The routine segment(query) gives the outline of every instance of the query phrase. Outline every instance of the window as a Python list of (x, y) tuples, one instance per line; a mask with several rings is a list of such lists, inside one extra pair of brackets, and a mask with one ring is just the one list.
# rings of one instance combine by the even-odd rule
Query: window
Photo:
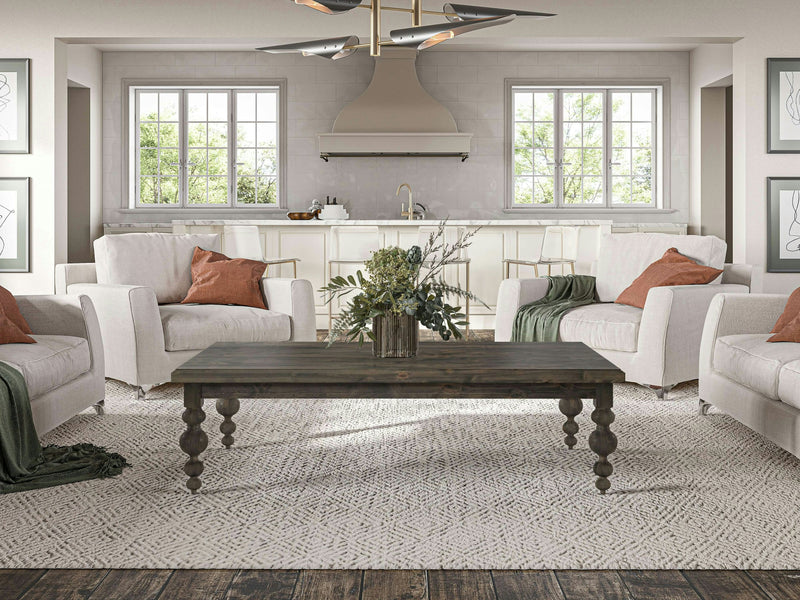
[(276, 86), (235, 88), (160, 88), (141, 86), (131, 88), (131, 176), (130, 189), (133, 207), (167, 208), (172, 207), (257, 207), (281, 207), (280, 87)]
[(606, 208), (657, 207), (661, 201), (660, 174), (662, 135), (661, 86), (637, 86), (625, 88), (590, 87), (574, 87), (566, 88), (513, 85), (511, 89), (510, 138), (512, 160), (510, 166), (511, 207), (601, 207)]

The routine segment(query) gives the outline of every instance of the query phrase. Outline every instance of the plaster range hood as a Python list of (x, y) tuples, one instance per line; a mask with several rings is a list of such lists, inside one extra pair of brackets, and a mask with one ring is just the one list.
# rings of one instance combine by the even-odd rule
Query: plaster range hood
[(469, 156), (472, 134), (460, 133), (450, 112), (423, 89), (418, 79), (415, 64), (417, 49), (385, 47), (381, 49), (381, 56), (375, 58), (375, 67), (371, 83), (362, 95), (342, 109), (335, 122), (331, 133), (318, 135), (320, 157), (327, 161), (330, 157), (403, 156), (460, 157), (463, 161)]

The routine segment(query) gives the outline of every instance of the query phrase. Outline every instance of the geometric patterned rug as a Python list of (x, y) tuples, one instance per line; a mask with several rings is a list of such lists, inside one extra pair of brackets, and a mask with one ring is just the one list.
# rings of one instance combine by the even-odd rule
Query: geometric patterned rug
[(92, 442), (123, 454), (133, 466), (116, 478), (0, 496), (0, 568), (95, 568), (576, 569), (785, 569), (800, 565), (800, 461), (715, 409), (706, 418), (696, 415), (696, 384), (686, 384), (672, 392), (671, 401), (658, 401), (652, 391), (630, 384), (615, 385), (615, 432), (620, 440), (608, 495), (598, 495), (591, 470), (594, 459), (586, 441), (592, 426), (585, 408), (577, 447), (569, 452), (562, 442), (562, 418), (553, 400), (242, 400), (234, 448), (223, 450), (217, 430), (221, 419), (210, 405), (204, 427), (210, 437), (200, 495), (189, 495), (181, 468), (186, 458), (176, 443), (182, 431), (182, 387), (166, 384), (138, 401), (131, 387), (108, 381), (105, 416), (84, 412), (46, 436), (45, 443)]

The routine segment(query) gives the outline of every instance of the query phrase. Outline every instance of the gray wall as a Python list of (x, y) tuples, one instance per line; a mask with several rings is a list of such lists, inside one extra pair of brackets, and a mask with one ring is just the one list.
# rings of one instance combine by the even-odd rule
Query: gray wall
[(90, 89), (71, 85), (68, 90), (68, 235), (68, 262), (92, 262), (91, 210), (91, 120)]
[[(127, 194), (122, 185), (123, 79), (211, 79), (286, 78), (288, 82), (288, 171), (286, 190), (289, 210), (304, 210), (314, 197), (336, 196), (346, 202), (352, 219), (399, 218), (400, 199), (393, 195), (399, 182), (411, 183), (415, 199), (426, 205), (435, 217), (486, 219), (515, 217), (503, 211), (505, 188), (504, 147), (504, 79), (509, 78), (590, 82), (599, 79), (670, 79), (671, 148), (669, 212), (613, 213), (617, 222), (688, 222), (689, 204), (689, 56), (687, 52), (495, 52), (431, 51), (420, 53), (417, 64), (422, 85), (452, 111), (460, 131), (473, 133), (472, 155), (467, 162), (446, 158), (340, 158), (324, 164), (316, 152), (316, 134), (329, 131), (340, 109), (365, 89), (372, 75), (372, 60), (365, 52), (337, 62), (291, 55), (271, 55), (255, 52), (104, 52), (103, 57), (104, 140), (103, 215), (105, 223), (156, 222), (210, 215), (242, 218), (242, 211), (128, 211)], [(548, 215), (582, 218), (598, 214), (570, 210)], [(247, 211), (248, 216), (283, 218), (283, 212)]]

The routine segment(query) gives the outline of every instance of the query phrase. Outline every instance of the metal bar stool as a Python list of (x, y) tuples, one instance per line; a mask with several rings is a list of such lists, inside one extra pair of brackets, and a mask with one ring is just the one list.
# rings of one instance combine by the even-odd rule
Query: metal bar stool
[(539, 277), (539, 266), (546, 266), (548, 276), (552, 275), (552, 267), (558, 265), (562, 266), (562, 273), (564, 266), (568, 265), (572, 274), (575, 274), (575, 267), (578, 251), (579, 228), (566, 226), (547, 226), (545, 230), (539, 255), (539, 259), (535, 260), (513, 259), (503, 259), (504, 267), (504, 278), (510, 278), (510, 265), (533, 266), (535, 277)]
[(279, 258), (269, 259), (264, 257), (261, 245), (259, 231), (257, 226), (223, 226), (223, 246), (226, 255), (233, 258), (243, 258), (265, 262), (268, 266), (291, 263), (293, 267), (293, 276), (297, 279), (297, 263), (301, 259), (295, 258)]

